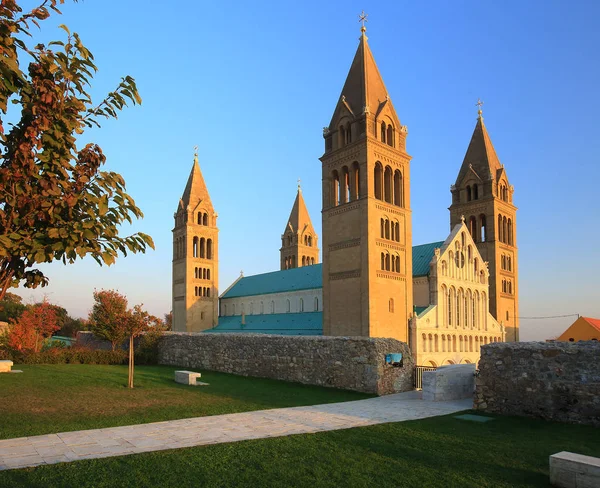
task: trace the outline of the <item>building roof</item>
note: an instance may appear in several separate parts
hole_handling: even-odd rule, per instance
[[[580,317],[582,318],[593,327],[600,331],[600,319],[596,319],[588,317]]]
[[[209,210],[213,210],[212,204],[198,161],[197,154],[194,157],[194,162],[185,188],[181,200],[184,209],[191,205],[196,206],[199,202],[203,202],[204,207]]]
[[[426,276],[429,274],[430,268],[429,266],[434,254],[434,250],[437,248],[441,248],[445,241],[437,241],[431,243],[414,246],[412,250],[413,267],[412,271],[413,277]]]
[[[221,298],[230,298],[250,296],[277,293],[310,289],[317,289],[322,288],[322,264],[310,265],[286,270],[277,271],[244,277],[240,278],[236,283],[221,296]]]
[[[499,171],[502,167],[483,121],[483,117],[479,116],[476,125],[464,159],[455,183],[457,186],[461,184],[468,172],[474,171],[479,178],[484,182],[497,177]]]
[[[219,317],[219,325],[214,328],[203,331],[209,333],[236,333],[234,332],[287,335],[322,335],[322,312],[307,312],[305,313],[292,313],[249,315],[245,315],[245,325],[241,324],[242,319],[240,315],[232,316]]]

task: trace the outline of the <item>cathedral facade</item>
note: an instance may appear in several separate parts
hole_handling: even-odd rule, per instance
[[[280,271],[239,278],[217,298],[218,256],[217,218],[196,159],[175,216],[173,266],[173,297],[174,331],[234,332],[389,337],[409,343],[419,363],[436,365],[477,360],[481,343],[518,339],[518,277],[516,237],[516,209],[506,171],[497,156],[480,112],[463,162],[451,190],[450,234],[445,240],[419,246],[412,246],[412,219],[410,203],[410,159],[406,151],[407,127],[401,124],[374,59],[363,26],[358,47],[328,128],[323,129],[325,150],[322,156],[322,265],[319,261],[319,240],[307,210],[300,186],[281,237]]]

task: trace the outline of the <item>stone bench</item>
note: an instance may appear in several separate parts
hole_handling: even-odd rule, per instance
[[[195,386],[198,384],[197,381],[201,376],[201,373],[194,372],[188,371],[175,371],[175,382],[182,384]]]
[[[10,374],[13,365],[13,361],[7,360],[0,360],[0,373],[7,372],[9,372]]]
[[[549,459],[550,477],[550,484],[555,487],[564,488],[592,488],[600,486],[600,458],[599,458],[564,451],[551,455]]]

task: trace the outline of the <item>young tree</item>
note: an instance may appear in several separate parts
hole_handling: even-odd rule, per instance
[[[142,305],[135,305],[133,310],[129,310],[127,314],[126,329],[129,336],[129,362],[128,385],[129,388],[134,388],[134,339],[151,328],[153,327],[160,328],[163,322],[157,317],[151,315],[142,309]]]
[[[39,352],[42,347],[44,339],[48,338],[58,329],[56,312],[54,306],[45,301],[29,307],[24,311],[18,321],[13,321],[12,325],[9,332],[8,343],[10,347],[18,351],[24,352],[28,351]]]
[[[128,304],[127,298],[123,295],[113,290],[94,291],[94,303],[91,311],[89,315],[89,322],[90,330],[97,336],[111,342],[113,352],[117,346],[122,344],[128,336],[128,328],[129,312],[127,308]]]
[[[134,79],[127,75],[109,95],[98,104],[94,104],[88,92],[91,80],[97,69],[92,55],[85,47],[76,33],[71,34],[65,26],[66,42],[59,41],[44,45],[28,46],[23,39],[30,35],[30,26],[49,17],[51,10],[58,13],[57,4],[65,0],[45,0],[36,8],[25,14],[15,0],[1,0],[0,10],[0,302],[10,287],[22,284],[26,287],[46,286],[48,279],[35,265],[60,259],[65,265],[90,254],[100,265],[113,263],[119,254],[143,252],[154,245],[150,236],[140,232],[124,238],[118,235],[120,223],[144,216],[127,192],[123,178],[118,173],[99,171],[106,158],[96,143],[77,148],[76,139],[88,127],[98,126],[101,119],[117,118],[117,112],[129,103],[142,103]],[[4,123],[10,99],[21,117],[7,132]],[[26,71],[21,69],[25,55],[30,60]]]

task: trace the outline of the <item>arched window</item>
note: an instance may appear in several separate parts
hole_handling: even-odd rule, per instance
[[[396,241],[399,242],[400,242],[400,229],[399,222],[396,221],[394,225],[395,225],[395,233]]]
[[[386,143],[386,126],[385,122],[382,122],[381,125],[381,133],[380,131],[381,137],[381,142]]]
[[[390,224],[389,219],[386,218],[385,221],[385,238],[388,239],[390,238]]]
[[[422,348],[423,352],[427,352],[427,338],[426,334],[422,334],[422,340],[423,346]]]
[[[198,237],[194,237],[193,240],[193,257],[199,257],[199,242]]]
[[[469,219],[469,231],[474,241],[477,242],[477,227],[476,218],[472,215]]]
[[[395,299],[391,298],[389,300],[389,312],[394,313],[394,300]]]
[[[291,257],[291,266],[292,268],[296,268],[296,259],[295,255]]]
[[[381,255],[381,269],[384,270],[385,270],[385,253],[382,252]]]
[[[508,229],[507,218],[505,217],[504,216],[502,221],[503,227],[503,241],[501,242],[508,243],[508,239],[507,235],[508,233]]]
[[[308,237],[308,246],[311,247],[312,247],[312,237],[310,234]]]
[[[400,267],[400,258],[397,254],[395,258],[396,262],[396,272],[399,273],[401,272]]]
[[[507,232],[508,230],[508,243],[509,245],[513,245],[513,234],[512,223],[512,219],[509,218],[508,221]]]
[[[206,245],[206,241],[205,238],[201,238],[200,241],[200,251],[199,257],[201,258],[205,258]]]
[[[208,224],[208,214],[206,213],[204,213],[203,218],[203,225],[207,226]]]
[[[315,297],[314,300],[314,311],[319,311],[319,302],[318,297]]]
[[[207,297],[210,297],[210,287],[209,287],[205,290],[207,290]]]
[[[359,166],[358,162],[354,162],[352,166],[352,199],[357,200],[360,196],[360,175]]]
[[[304,303],[302,298],[300,298],[299,303],[299,310],[300,312],[304,312]]]
[[[453,352],[457,352],[456,335],[453,335]]]
[[[213,259],[213,258],[212,239],[207,239],[207,256],[206,254],[207,259]]]
[[[466,187],[467,201],[471,201],[472,198],[471,187],[469,186]]]
[[[390,254],[388,253],[386,253],[386,270],[389,271],[390,271],[391,267],[390,258]]]
[[[342,124],[339,129],[339,143],[340,147],[343,147],[346,143],[346,130],[344,126]]]
[[[394,204],[398,206],[403,207],[403,200],[402,175],[399,170],[395,170],[394,175]]]
[[[433,335],[431,334],[430,333],[428,337],[429,339],[429,352],[433,352]]]
[[[435,334],[434,338],[435,344],[435,352],[439,352],[438,335],[439,334]]]
[[[348,144],[353,141],[352,140],[351,126],[349,121],[346,126],[346,144]]]
[[[501,242],[505,241],[504,240],[503,231],[502,216],[500,215],[498,215],[498,240]]]
[[[374,186],[375,198],[381,200],[383,199],[383,168],[380,162],[377,162],[375,166],[374,173]]]
[[[453,325],[453,319],[455,300],[455,292],[454,288],[449,289],[448,298],[448,325],[451,326]]]
[[[200,211],[197,215],[197,224],[202,225],[202,214]]]
[[[380,220],[381,226],[381,238],[385,238],[385,221],[382,217]]]
[[[210,277],[210,269],[207,269],[207,278],[208,280],[212,279]]]
[[[195,287],[195,296],[198,296],[198,287]]]
[[[394,131],[392,126],[391,124],[387,126],[387,144],[393,147],[394,145]]]
[[[336,206],[339,205],[340,199],[339,191],[340,181],[338,172],[335,169],[332,173],[331,182],[332,201],[331,202],[332,206]]]
[[[463,291],[462,289],[458,291],[458,293],[456,303],[456,313],[457,319],[456,323],[457,327],[461,326],[462,325],[461,320],[461,313],[463,298]]]
[[[484,214],[481,214],[479,218],[480,220],[480,230],[479,234],[481,242],[485,242],[488,240],[487,231],[486,218]]]
[[[302,266],[306,266],[306,258],[304,255],[302,258]]]
[[[349,172],[348,167],[346,166],[342,167],[341,181],[341,203],[346,203],[350,201],[350,191]]]
[[[389,203],[392,203],[393,192],[392,183],[392,170],[390,166],[386,166],[384,173],[384,200]]]
[[[291,308],[290,304],[290,300],[288,298],[286,301],[286,312],[289,313]]]

